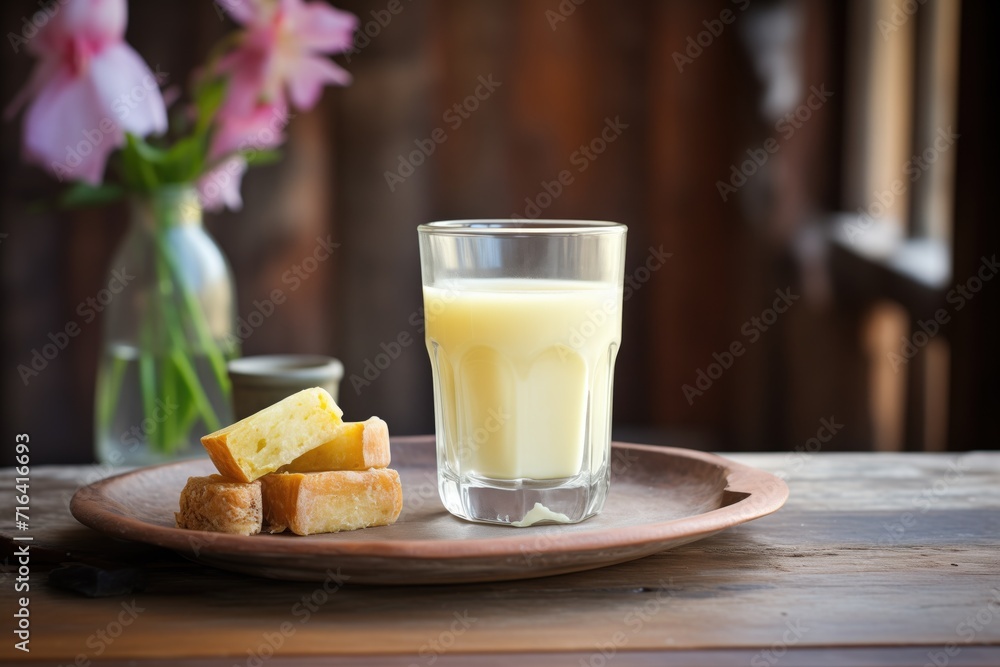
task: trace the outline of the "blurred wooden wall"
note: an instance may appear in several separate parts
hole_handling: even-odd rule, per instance
[[[408,318],[420,307],[415,226],[427,220],[538,214],[529,208],[564,169],[574,178],[541,212],[543,217],[611,219],[629,224],[628,275],[648,278],[626,303],[623,344],[616,372],[615,419],[620,437],[715,448],[788,448],[806,442],[830,416],[845,425],[833,448],[867,447],[868,429],[864,367],[851,316],[840,314],[822,288],[804,296],[793,244],[816,212],[838,207],[839,104],[830,104],[783,145],[756,186],[723,203],[715,183],[775,132],[774,121],[760,118],[762,88],[741,33],[754,10],[742,2],[594,2],[580,5],[552,2],[462,1],[408,4],[383,27],[381,5],[345,2],[372,35],[347,64],[358,81],[338,95],[336,154],[340,201],[336,217],[349,267],[341,284],[346,313],[338,325],[341,355],[356,374],[402,331],[420,337]],[[431,429],[429,369],[422,346],[414,345],[370,386],[343,386],[345,411],[360,415],[391,410],[397,428],[418,433]],[[801,19],[802,88],[824,84],[842,95],[841,45],[843,21],[838,4],[818,1],[792,3]],[[681,390],[735,341],[744,340],[742,324],[772,304],[775,290],[789,288],[804,298],[691,405]],[[448,137],[416,172],[391,191],[382,176],[440,127]],[[449,126],[448,110],[474,92],[482,77],[500,81],[498,89],[457,127]],[[728,10],[732,21],[680,71],[674,56]],[[608,120],[628,126],[595,160],[580,161],[580,147],[599,136]],[[652,248],[673,255],[652,275],[641,272]],[[787,3],[759,3],[769,9]]]
[[[313,352],[337,355],[347,367],[340,400],[349,419],[379,414],[397,434],[432,431],[430,372],[421,332],[416,225],[433,219],[519,216],[566,169],[574,179],[542,212],[542,217],[611,219],[630,225],[627,275],[645,279],[626,304],[623,344],[616,373],[615,419],[620,437],[720,449],[789,449],[812,437],[825,417],[845,424],[830,449],[863,448],[870,442],[863,358],[851,314],[839,310],[821,285],[807,288],[804,254],[795,245],[819,212],[837,208],[843,8],[829,0],[792,2],[802,23],[798,45],[804,86],[826,84],[836,96],[793,136],[740,194],[723,203],[715,183],[775,133],[774,121],[760,114],[764,86],[742,33],[753,15],[784,3],[670,0],[571,3],[567,0],[402,0],[396,15],[384,13],[389,2],[339,2],[359,16],[369,32],[358,51],[337,60],[356,77],[351,88],[328,90],[319,108],[294,120],[285,161],[253,172],[244,182],[245,210],[211,217],[207,224],[235,266],[242,317],[282,281],[282,273],[311,253],[317,238],[330,235],[340,248],[244,344],[244,353]],[[71,317],[79,301],[96,292],[125,223],[122,209],[64,214],[34,212],[26,203],[52,189],[46,176],[17,162],[19,127],[2,127],[4,223],[0,255],[3,267],[3,422],[10,432],[31,431],[42,461],[87,461],[91,455],[91,408],[99,326],[91,326],[29,386],[23,386],[14,367]],[[171,3],[133,2],[128,38],[151,64],[160,64],[176,84],[228,27],[206,0],[177,0]],[[681,389],[736,341],[749,342],[740,329],[787,287],[802,298],[691,405]],[[390,189],[384,176],[440,127],[447,137],[406,180]],[[727,10],[735,18],[679,72],[674,56]],[[3,52],[2,99],[10,99],[30,70],[27,55]],[[579,148],[600,136],[609,122],[623,128],[596,159],[580,161]],[[365,378],[366,364],[408,337],[413,341],[373,380]],[[457,124],[449,111],[473,94],[484,79],[496,88]],[[0,26],[17,26],[35,3],[17,1],[0,8]],[[657,271],[643,273],[650,252],[672,254]]]

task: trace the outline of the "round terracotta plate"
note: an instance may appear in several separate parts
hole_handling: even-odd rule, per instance
[[[437,497],[434,441],[431,436],[392,439],[393,468],[399,471],[404,489],[404,507],[396,524],[350,532],[302,537],[289,534],[242,536],[184,530],[174,527],[179,495],[188,477],[215,472],[209,460],[193,460],[134,470],[81,488],[72,499],[71,512],[80,522],[107,535],[170,548],[200,563],[243,573],[287,580],[324,580],[335,574],[354,584],[429,584],[494,581],[538,577],[585,570],[632,560],[699,539],[778,510],[789,496],[786,484],[774,475],[711,454],[684,449],[615,443],[612,452],[612,486],[603,513],[579,524],[537,526],[523,529],[466,522],[447,514]]]

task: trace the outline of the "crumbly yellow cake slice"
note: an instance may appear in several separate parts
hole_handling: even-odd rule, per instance
[[[386,423],[377,417],[372,417],[363,422],[345,422],[338,428],[333,439],[303,454],[290,463],[281,467],[278,472],[318,472],[344,470],[366,470],[372,468],[387,468],[391,461],[388,428]]]
[[[334,438],[342,421],[342,411],[326,390],[317,387],[298,392],[234,424],[201,438],[202,443],[220,473],[236,481],[250,482],[291,462],[304,453]]]
[[[190,477],[181,494],[179,504],[180,511],[174,514],[178,528],[246,535],[253,535],[261,532],[263,513],[261,485],[258,481],[250,483],[237,482],[216,474],[205,477]]]
[[[298,536],[351,530],[393,524],[402,510],[402,489],[398,473],[390,469],[371,469],[364,471],[340,471],[297,473],[274,473],[261,478],[266,530],[275,533],[289,529]]]

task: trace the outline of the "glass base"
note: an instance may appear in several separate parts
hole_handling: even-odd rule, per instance
[[[603,507],[607,494],[608,480],[606,476],[581,475],[569,478],[542,480],[499,480],[470,475],[460,477],[447,469],[439,472],[439,494],[446,509],[457,517],[477,522],[525,527],[532,525],[580,522],[599,513]]]
[[[99,463],[111,466],[145,466],[181,460],[200,458],[207,458],[207,452],[199,441],[188,442],[183,445],[174,444],[176,448],[170,452],[158,451],[146,442],[138,441],[126,444],[119,439],[105,437],[98,440],[95,450],[96,458]]]

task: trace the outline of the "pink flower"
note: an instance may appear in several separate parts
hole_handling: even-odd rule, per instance
[[[284,140],[284,131],[291,117],[284,104],[258,104],[249,114],[239,116],[220,114],[216,121],[216,128],[212,138],[212,143],[209,153],[209,159],[216,159],[228,153],[239,151],[243,152],[268,149],[280,145]]]
[[[295,108],[307,111],[318,102],[324,84],[347,85],[351,79],[349,74],[324,56],[348,50],[353,46],[353,33],[359,22],[354,15],[336,9],[323,2],[306,3],[301,0],[219,0],[234,20],[245,27],[245,33],[239,47],[220,62],[220,70],[231,77],[223,114],[246,115],[260,103],[287,105],[286,95]]]
[[[281,105],[260,104],[245,116],[219,115],[208,156],[209,161],[223,160],[217,166],[202,176],[198,184],[201,202],[205,210],[216,211],[225,208],[237,210],[243,206],[240,193],[241,179],[247,168],[245,156],[280,145],[284,140],[284,130],[290,119],[287,109]]]
[[[239,46],[220,61],[218,71],[229,79],[225,100],[217,115],[209,155],[209,161],[221,161],[199,180],[199,190],[203,206],[208,210],[241,208],[240,184],[247,167],[245,153],[275,147],[284,141],[283,131],[289,120],[288,105],[306,111],[316,104],[324,86],[328,84],[347,85],[351,76],[324,56],[352,48],[357,18],[321,2],[306,3],[301,0],[219,0],[223,7],[244,30]]]
[[[126,0],[74,0],[57,6],[54,15],[26,47],[40,59],[29,82],[7,109],[7,117],[13,116],[26,102],[28,106],[24,119],[23,151],[26,159],[46,168],[60,179],[82,180],[95,185],[101,181],[109,153],[124,143],[125,131],[141,136],[165,131],[167,124],[166,112],[156,77],[143,60],[123,39],[127,20]]]
[[[243,157],[236,155],[225,160],[214,168],[201,176],[197,184],[199,199],[204,209],[208,211],[219,211],[225,208],[235,211],[242,208],[241,185],[242,178],[249,166]]]

